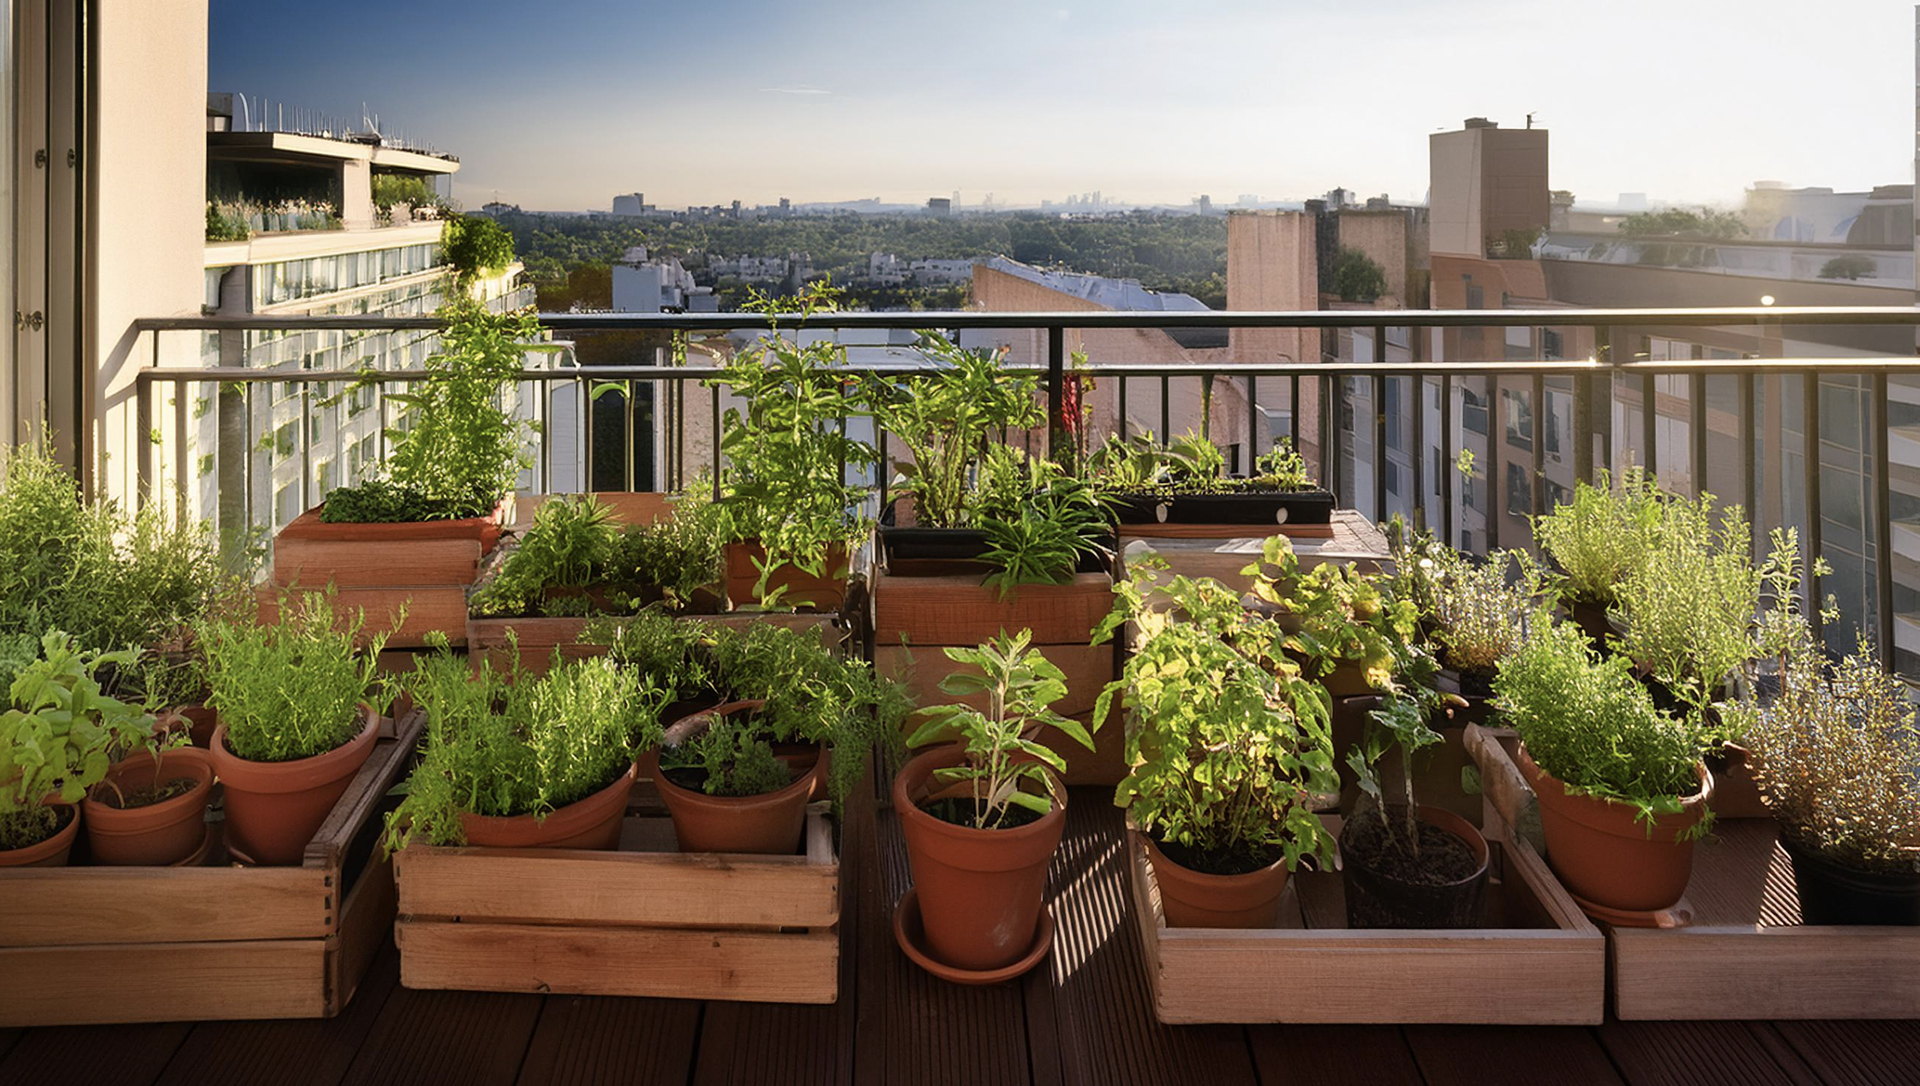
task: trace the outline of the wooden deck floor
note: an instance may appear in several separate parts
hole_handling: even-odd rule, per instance
[[[1165,1027],[1154,1022],[1121,861],[1119,817],[1099,790],[1080,791],[1071,807],[1068,837],[1051,875],[1059,935],[1049,965],[1017,984],[967,990],[938,983],[909,964],[890,943],[890,907],[907,882],[904,851],[887,812],[869,832],[851,834],[849,894],[844,904],[842,999],[832,1008],[417,991],[398,987],[397,959],[389,947],[346,1012],[330,1022],[249,1022],[0,1030],[0,1086],[150,1086],[437,1084],[468,1086],[571,1084],[963,1084],[967,1086],[1335,1084],[1499,1086],[1524,1083],[1713,1086],[1717,1084],[1891,1084],[1920,1082],[1920,1022],[1610,1023],[1597,1028],[1318,1027]]]

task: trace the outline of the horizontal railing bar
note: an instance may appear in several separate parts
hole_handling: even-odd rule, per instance
[[[548,329],[597,330],[725,331],[770,328],[910,330],[929,329],[1097,329],[1370,328],[1379,326],[1419,328],[1544,326],[1551,327],[1643,326],[1655,328],[1801,325],[1920,326],[1920,307],[1761,307],[1501,310],[1109,311],[1066,312],[904,311],[764,315],[749,313],[541,313],[538,320]],[[433,330],[444,326],[436,317],[202,315],[140,319],[134,323],[138,331],[344,331]]]

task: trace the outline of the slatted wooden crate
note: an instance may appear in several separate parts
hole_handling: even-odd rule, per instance
[[[382,738],[316,835],[299,866],[242,868],[229,863],[216,819],[208,858],[202,866],[173,868],[91,867],[0,869],[0,1020],[0,1027],[162,1021],[332,1017],[346,1005],[384,940],[395,909],[393,874],[378,852],[382,801],[405,772],[417,744],[422,717],[415,713]],[[83,861],[84,833],[74,860]]]
[[[1304,569],[1328,562],[1351,564],[1368,571],[1392,568],[1391,556],[1383,533],[1355,510],[1337,510],[1330,525],[1298,526],[1250,536],[1248,526],[1124,526],[1120,538],[1122,557],[1131,561],[1150,551],[1166,561],[1170,572],[1196,578],[1207,576],[1244,592],[1251,583],[1240,571],[1260,559],[1266,538],[1275,533],[1288,536]]]
[[[516,644],[520,661],[531,672],[543,675],[550,665],[554,649],[559,649],[563,659],[578,660],[607,654],[608,646],[580,642],[580,637],[595,620],[581,617],[467,618],[467,642],[470,655],[484,655],[498,667],[508,667]],[[777,625],[814,634],[829,648],[842,649],[849,631],[838,615],[831,614],[735,611],[721,614],[684,616],[682,620],[738,629],[757,623]]]
[[[879,673],[907,683],[920,705],[955,700],[938,689],[938,682],[957,667],[944,654],[945,647],[973,647],[1003,632],[1033,631],[1033,645],[1066,674],[1068,695],[1053,708],[1091,727],[1095,700],[1103,687],[1116,676],[1117,646],[1089,646],[1091,630],[1113,608],[1112,581],[1106,573],[1082,573],[1066,585],[1021,585],[1008,601],[980,583],[984,572],[909,575],[879,569],[873,577],[874,664]],[[1094,734],[1096,749],[1091,752],[1062,736],[1050,737],[1049,744],[1067,759],[1066,782],[1077,785],[1112,785],[1124,775],[1124,728],[1118,711]]]
[[[395,857],[400,916],[394,932],[401,956],[401,983],[408,988],[638,996],[787,1003],[832,1003],[838,998],[840,867],[824,803],[809,808],[802,853],[791,857],[677,853],[672,825],[648,780],[636,783],[618,851],[409,846]]]
[[[1306,1023],[1599,1024],[1604,1016],[1605,940],[1561,888],[1531,845],[1499,836],[1506,827],[1490,808],[1486,831],[1492,856],[1484,927],[1458,930],[1348,930],[1342,883],[1339,873],[1298,872],[1287,881],[1278,927],[1254,930],[1168,928],[1144,842],[1135,835],[1127,843],[1136,916],[1145,947],[1156,1015],[1164,1023]]]
[[[1607,938],[1614,1014],[1623,1020],[1764,1019],[1920,1019],[1920,928],[1879,926],[1809,926],[1801,924],[1793,870],[1771,818],[1725,818],[1716,821],[1709,836],[1696,845],[1691,879],[1682,901],[1672,908],[1649,916],[1650,928],[1601,924]],[[1482,732],[1497,741],[1486,752],[1506,764],[1485,761],[1490,797],[1503,790],[1500,802],[1522,812],[1535,802],[1510,759],[1517,740],[1511,733]]]

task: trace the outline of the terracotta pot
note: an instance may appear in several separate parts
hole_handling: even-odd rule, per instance
[[[1699,792],[1685,799],[1681,813],[1656,816],[1650,828],[1632,805],[1568,792],[1564,783],[1546,774],[1529,756],[1523,743],[1515,755],[1518,767],[1537,796],[1550,866],[1574,896],[1602,908],[1624,912],[1654,912],[1673,906],[1684,894],[1691,874],[1694,842],[1679,835],[1701,821],[1714,792],[1714,780],[1704,764],[1695,767],[1701,784]]]
[[[1251,929],[1276,927],[1280,902],[1289,874],[1283,859],[1256,871],[1234,875],[1219,875],[1191,870],[1167,858],[1150,835],[1135,831],[1146,843],[1160,897],[1163,915],[1169,927]]]
[[[1418,821],[1445,831],[1468,845],[1478,863],[1472,874],[1452,882],[1437,884],[1416,883],[1370,867],[1364,855],[1347,846],[1357,821],[1349,818],[1342,835],[1342,874],[1349,928],[1385,928],[1414,930],[1475,928],[1481,923],[1488,875],[1489,849],[1483,836],[1472,824],[1452,812],[1424,804],[1416,808]],[[1390,819],[1405,819],[1405,806],[1388,809]],[[1374,819],[1378,816],[1370,811],[1363,818]]]
[[[338,542],[401,544],[418,541],[472,539],[480,543],[482,554],[490,552],[497,543],[509,517],[509,502],[504,498],[489,515],[480,517],[457,519],[379,523],[330,523],[320,520],[323,504],[305,512],[281,529],[278,538]]]
[[[531,814],[501,817],[460,813],[459,819],[469,845],[481,847],[614,850],[618,846],[628,802],[636,774],[636,766],[629,766],[626,772],[608,786],[587,797],[549,812],[543,820]]]
[[[0,850],[0,867],[50,867],[67,865],[71,849],[77,837],[81,820],[80,808],[49,796],[42,805],[66,809],[70,814],[66,824],[51,836],[33,845],[18,849]]]
[[[944,790],[931,783],[935,770],[960,765],[965,756],[957,746],[946,746],[915,756],[896,776],[891,790],[894,810],[901,823],[928,953],[941,963],[966,971],[994,971],[1019,961],[1032,950],[1044,907],[1046,873],[1064,832],[1064,801],[1056,803],[1048,815],[1013,829],[982,830],[950,823],[926,813],[919,804],[954,793],[967,794],[966,786]]]
[[[362,730],[344,746],[314,757],[279,763],[249,761],[236,755],[226,745],[226,724],[217,726],[209,754],[223,787],[228,849],[249,862],[262,865],[299,864],[306,847],[374,749],[380,722],[371,705],[361,704],[363,719]]]
[[[214,775],[208,752],[192,747],[180,747],[162,752],[158,764],[150,753],[138,753],[111,766],[105,781],[82,802],[92,860],[99,865],[168,866],[191,856],[206,840],[206,819]],[[191,780],[194,786],[187,793],[143,807],[120,809],[107,800],[116,785],[122,792],[135,792],[176,780]]]
[[[807,574],[789,565],[775,570],[768,582],[768,591],[783,587],[787,589],[781,599],[790,601],[806,601],[804,609],[822,613],[839,611],[845,602],[848,577],[842,572],[850,565],[845,545],[835,544],[829,547],[825,563],[828,576],[818,577]],[[731,542],[724,546],[726,566],[726,594],[735,606],[754,604],[758,599],[753,590],[760,577],[759,564],[766,561],[765,549],[757,542]]]
[[[171,720],[163,718],[162,725],[176,721],[186,728],[193,746],[205,750],[211,747],[212,736],[217,724],[217,713],[203,704],[177,706],[168,716]]]
[[[680,852],[798,854],[805,826],[806,805],[823,782],[828,758],[816,753],[808,766],[806,758],[789,755],[784,760],[800,774],[791,784],[773,792],[747,797],[716,796],[678,786],[662,770],[657,752],[648,752],[639,764],[653,779],[674,824]],[[684,739],[697,733],[702,717],[759,709],[761,701],[731,702],[678,721],[671,728]]]

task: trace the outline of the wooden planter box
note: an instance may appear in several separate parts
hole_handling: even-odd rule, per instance
[[[1605,940],[1558,884],[1531,845],[1498,836],[1505,830],[1496,813],[1488,811],[1486,832],[1492,857],[1485,928],[1460,930],[1351,930],[1346,928],[1342,877],[1337,873],[1302,873],[1289,878],[1278,928],[1251,930],[1168,928],[1143,840],[1130,833],[1128,845],[1133,897],[1148,964],[1156,1016],[1165,1023],[1389,1023],[1598,1025],[1604,1017]]]
[[[1895,926],[1807,926],[1800,923],[1793,868],[1770,818],[1722,818],[1695,848],[1692,876],[1683,900],[1671,909],[1649,916],[1654,928],[1601,924],[1607,938],[1614,1014],[1624,1020],[1767,1019],[1920,1019],[1920,928]],[[1505,759],[1514,740],[1508,732],[1496,748]],[[1503,801],[1524,807],[1534,798],[1527,792]],[[1519,774],[1509,761],[1511,793]]]
[[[507,511],[505,503],[492,517],[462,520],[383,524],[323,524],[319,507],[308,511],[282,529],[275,540],[271,584],[275,589],[322,589],[331,584],[337,588],[337,608],[364,612],[369,629],[390,628],[404,605],[408,614],[388,640],[388,648],[421,648],[429,631],[443,632],[456,646],[465,642],[466,588],[478,577],[482,560],[498,540]],[[270,592],[262,600],[263,621],[276,621]]]
[[[295,867],[239,867],[229,864],[216,821],[209,824],[213,845],[203,866],[174,868],[88,867],[0,869],[0,1007],[0,1027],[164,1021],[333,1017],[346,1005],[383,942],[396,905],[391,867],[378,854],[382,801],[405,772],[417,744],[422,718],[416,713],[398,724],[396,738],[382,738]]]
[[[945,657],[944,647],[973,647],[1003,632],[1033,631],[1033,645],[1066,674],[1068,693],[1053,709],[1090,727],[1096,698],[1116,674],[1117,645],[1089,646],[1091,630],[1113,608],[1112,579],[1106,573],[1082,573],[1067,585],[1022,585],[1008,601],[979,583],[983,572],[910,575],[881,570],[873,580],[875,667],[880,674],[904,682],[922,706],[954,700],[937,688],[940,681],[956,666]],[[1108,721],[1094,733],[1097,748],[1091,752],[1063,736],[1048,736],[1049,744],[1067,759],[1067,784],[1113,785],[1124,776],[1124,718],[1117,703]]]
[[[781,600],[803,601],[810,610],[817,612],[837,612],[844,606],[852,577],[850,555],[844,546],[834,545],[828,552],[826,568],[830,570],[849,570],[846,576],[815,577],[790,566],[776,571],[769,583],[770,590],[785,587]],[[753,590],[761,577],[758,563],[766,561],[764,549],[757,543],[734,543],[725,545],[726,596],[734,606],[747,606],[758,602]]]
[[[662,492],[596,492],[591,495],[611,510],[613,522],[623,525],[635,524],[650,525],[672,517],[674,506],[673,496]],[[539,508],[548,500],[569,495],[541,494],[522,494],[515,498],[515,530],[521,530],[530,525]]]
[[[1245,526],[1123,525],[1119,533],[1123,560],[1151,551],[1167,561],[1169,576],[1210,577],[1244,593],[1251,583],[1240,571],[1261,558],[1265,540],[1275,534],[1288,535],[1304,570],[1326,562],[1353,564],[1366,571],[1391,570],[1391,554],[1383,533],[1354,510],[1337,510],[1330,525],[1321,525],[1315,533],[1305,533],[1302,525],[1251,535]]]
[[[400,916],[394,932],[401,956],[401,983],[408,988],[635,996],[793,1003],[834,1003],[839,993],[839,864],[824,803],[810,806],[802,856],[679,854],[671,823],[648,780],[636,783],[619,851],[409,847],[395,857]]]
[[[468,651],[471,656],[485,655],[499,669],[511,664],[512,644],[517,642],[521,663],[532,674],[544,674],[550,666],[553,650],[560,649],[563,659],[576,660],[605,655],[610,647],[578,641],[589,625],[602,619],[579,617],[510,617],[486,618],[468,617],[466,626]],[[847,629],[836,614],[739,611],[719,614],[682,616],[677,620],[739,629],[758,622],[816,633],[824,645],[837,649],[843,646]],[[619,616],[608,616],[609,620],[619,622]]]

